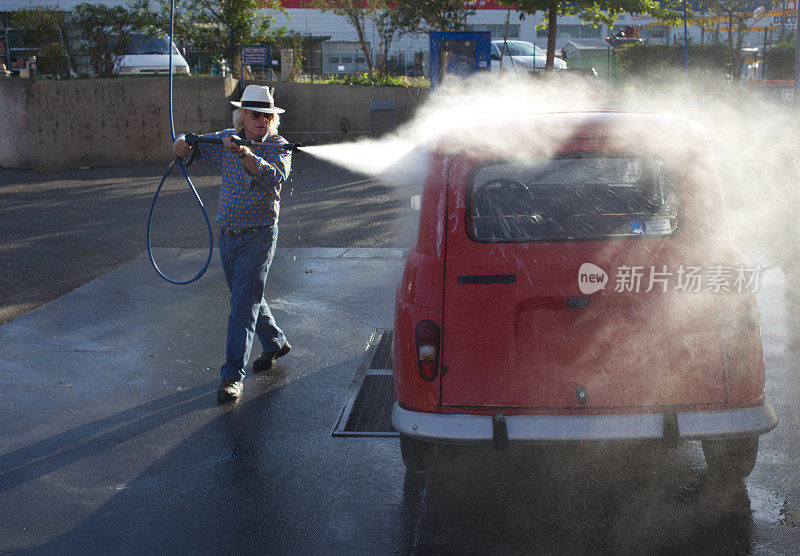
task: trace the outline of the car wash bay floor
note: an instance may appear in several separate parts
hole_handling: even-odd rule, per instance
[[[216,255],[207,275],[190,287],[171,286],[157,278],[144,254],[0,328],[0,551],[48,553],[257,552],[276,554],[409,553],[651,552],[655,551],[789,553],[800,544],[800,479],[798,471],[797,345],[797,314],[786,299],[787,284],[779,268],[765,271],[760,295],[768,371],[767,396],[782,420],[778,428],[764,438],[756,469],[747,481],[717,486],[707,478],[698,445],[665,450],[651,446],[561,448],[441,453],[439,466],[429,473],[405,473],[396,437],[333,436],[366,374],[381,376],[382,369],[369,369],[392,322],[393,294],[404,262],[401,249],[279,248],[268,282],[271,306],[294,348],[271,372],[247,377],[243,400],[222,407],[215,404],[219,364],[224,349],[228,294]],[[171,275],[190,275],[206,255],[199,249],[159,249],[157,255]]]

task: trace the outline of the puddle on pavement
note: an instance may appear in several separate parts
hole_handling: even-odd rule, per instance
[[[792,527],[800,527],[800,510],[791,508],[786,500],[782,498],[775,492],[770,492],[756,487],[748,486],[748,493],[749,495],[753,519],[775,525],[780,524]]]

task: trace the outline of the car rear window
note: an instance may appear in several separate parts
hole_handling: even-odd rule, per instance
[[[675,169],[662,161],[650,157],[626,154],[574,154],[522,164],[505,162],[482,165],[472,172],[467,208],[469,234],[477,241],[542,241],[665,236],[673,234],[678,226],[678,188]]]

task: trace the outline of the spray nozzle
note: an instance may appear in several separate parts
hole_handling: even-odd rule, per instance
[[[305,143],[300,143],[302,142],[284,144],[282,147],[288,151],[293,151],[302,148],[310,146],[316,145],[317,141],[313,139]]]
[[[212,137],[200,135],[192,133],[186,133],[183,138],[191,147],[195,147],[199,143],[218,144],[222,144],[222,139],[218,137]],[[233,142],[239,145],[248,147],[257,146],[275,147],[276,145],[269,143],[265,143],[241,139],[232,139]],[[288,151],[293,151],[298,149],[316,144],[316,140],[312,140],[306,143],[288,143],[281,145],[277,145]]]

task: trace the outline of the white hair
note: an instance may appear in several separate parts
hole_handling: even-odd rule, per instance
[[[233,113],[233,127],[238,132],[242,132],[243,128],[243,121],[248,109],[242,108],[237,108]],[[278,127],[280,123],[280,119],[278,114],[266,114],[270,117],[267,135],[278,135]]]

